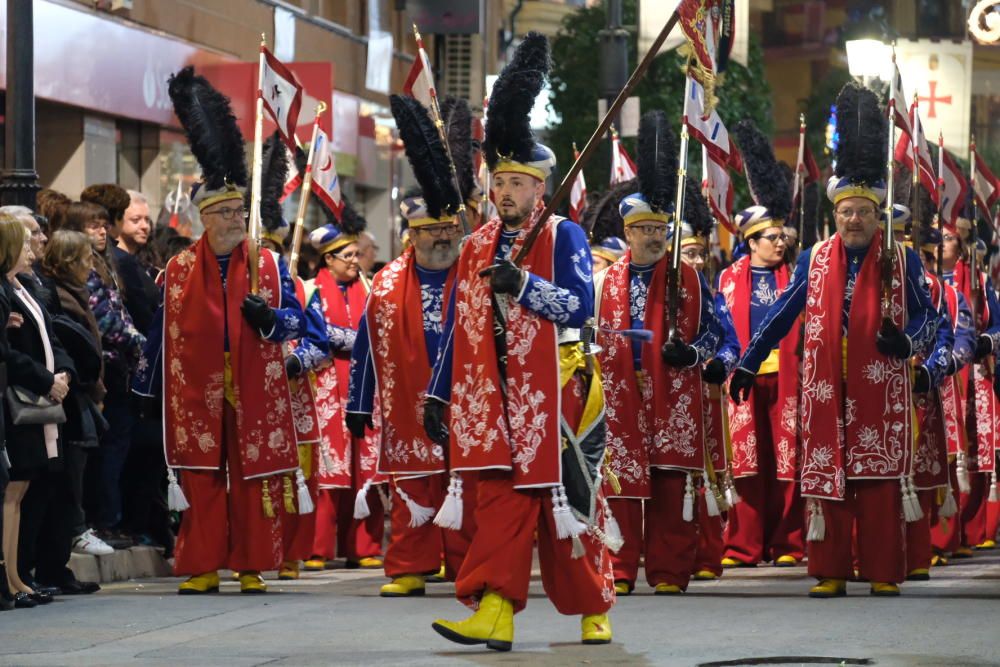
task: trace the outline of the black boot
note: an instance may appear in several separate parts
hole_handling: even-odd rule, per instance
[[[0,611],[10,610],[14,608],[14,598],[9,589],[7,580],[5,563],[0,562]]]

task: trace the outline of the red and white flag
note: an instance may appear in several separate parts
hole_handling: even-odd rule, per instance
[[[586,207],[586,202],[587,190],[583,170],[581,169],[578,173],[571,188],[569,206],[571,220],[579,222]],[[575,160],[579,159],[579,153],[574,142],[573,147]]]
[[[436,91],[433,79],[433,71],[430,65],[422,40],[418,35],[416,39],[418,48],[418,53],[404,83],[403,90],[404,94],[415,98],[428,109],[432,109],[432,98],[436,97]]]
[[[341,216],[343,207],[339,178],[336,171],[334,152],[329,139],[323,130],[318,129],[316,133],[316,143],[314,149],[313,165],[306,165],[312,172],[312,193],[330,209],[339,220]]]
[[[812,153],[807,141],[805,141],[803,136],[797,161],[796,172],[801,174],[801,178],[793,181],[793,208],[797,208],[801,188],[808,184],[818,182],[821,177],[820,169]],[[804,126],[801,131],[804,133]]]
[[[934,204],[938,205],[937,179],[932,158],[920,120],[918,107],[916,100],[910,109],[909,116],[913,135],[901,134],[894,151],[894,159],[908,168],[912,172],[917,170],[914,160],[915,147],[919,165],[919,180],[930,195]]]
[[[742,158],[717,112],[713,109],[706,116],[704,103],[705,95],[702,85],[692,78],[689,78],[691,96],[688,102],[688,113],[685,119],[690,133],[704,146],[716,162],[727,165],[734,170],[743,170]]]
[[[939,139],[940,152],[939,167],[940,207],[942,219],[945,224],[953,225],[962,214],[966,198],[968,194],[968,184],[962,173],[962,171],[949,152],[943,148],[943,139]]]
[[[297,143],[295,133],[303,97],[303,88],[292,72],[269,51],[266,46],[262,45],[260,64],[261,69],[260,78],[261,87],[258,93],[262,99],[264,108],[268,111],[276,124],[280,135],[285,144],[293,150]]]
[[[736,235],[738,231],[732,220],[731,212],[733,207],[734,189],[730,175],[725,164],[717,161],[708,151],[707,147],[703,145],[702,150],[703,177],[702,188],[714,217],[722,225],[732,234]]]
[[[972,149],[975,158],[974,181],[974,195],[981,212],[986,217],[992,219],[992,209],[1000,194],[1000,188],[996,179],[978,152],[975,151],[975,145],[973,142]]]
[[[908,138],[912,137],[914,132],[910,117],[907,112],[910,107],[906,101],[900,72],[896,63],[894,53],[893,58],[893,70],[895,79],[894,84],[894,121],[896,125]]]
[[[627,181],[636,177],[637,173],[637,167],[626,151],[620,140],[618,133],[612,127],[612,160],[610,182],[611,186]]]
[[[283,202],[289,196],[303,183],[303,174],[299,171],[296,159],[296,150],[291,149],[286,145],[287,160],[288,168],[283,190],[281,197],[279,198],[279,202]],[[309,165],[307,165],[306,169],[309,169]]]

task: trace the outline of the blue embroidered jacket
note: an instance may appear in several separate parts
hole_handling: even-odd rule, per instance
[[[306,294],[308,303],[305,311],[309,326],[309,333],[303,337],[293,353],[300,361],[304,370],[311,371],[315,370],[336,352],[351,352],[358,332],[348,327],[334,326],[327,321],[323,309],[321,296],[318,289],[310,289],[307,285]]]
[[[721,335],[715,357],[721,360],[725,367],[727,376],[731,374],[740,358],[741,348],[731,313],[726,305],[725,297],[717,290],[714,296],[715,309],[720,325]]]
[[[983,330],[979,333],[989,336],[992,342],[994,355],[1000,354],[1000,301],[998,301],[997,294],[993,287],[991,278],[986,275],[986,283],[983,287],[982,294],[986,299],[989,312],[989,322],[981,323]],[[952,271],[942,273],[942,279],[950,285],[954,285],[954,275]],[[974,355],[975,347],[975,340],[972,341],[972,353],[969,357],[970,362]],[[968,304],[970,316],[970,325],[974,323],[971,317],[971,308]],[[960,292],[959,296],[964,297]]]

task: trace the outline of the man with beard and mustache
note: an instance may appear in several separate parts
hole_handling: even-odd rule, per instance
[[[604,450],[603,391],[581,340],[581,330],[594,311],[591,257],[584,231],[575,222],[556,216],[540,222],[545,184],[556,161],[551,150],[535,141],[527,121],[530,103],[539,93],[550,65],[547,39],[529,32],[497,80],[489,102],[483,150],[492,175],[492,190],[498,213],[466,239],[459,258],[440,351],[424,404],[424,422],[428,435],[441,445],[447,444],[451,471],[479,471],[476,523],[478,527],[456,581],[456,596],[476,611],[470,618],[457,622],[437,619],[432,627],[445,638],[463,644],[484,644],[495,650],[511,650],[514,633],[513,615],[527,604],[536,534],[543,587],[560,614],[581,615],[581,641],[586,644],[610,643],[611,629],[607,614],[615,598],[603,530],[597,528],[606,509],[596,486]],[[535,225],[542,225],[519,266],[513,262]]]

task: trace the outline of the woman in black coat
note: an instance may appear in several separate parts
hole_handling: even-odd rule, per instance
[[[17,274],[29,269],[33,258],[24,227],[14,218],[0,217],[0,268],[6,268],[7,283],[3,286],[10,300],[12,317],[7,332],[10,348],[6,358],[9,384],[61,403],[68,393],[75,366],[53,333],[48,315],[37,299],[17,280]],[[10,480],[4,500],[3,548],[6,559],[8,584],[18,606],[33,606],[30,602],[41,603],[51,601],[51,597],[36,591],[23,580],[24,570],[18,567],[20,537],[33,546],[38,532],[33,520],[26,521],[23,532],[21,524],[22,504],[34,479],[41,479],[49,470],[59,466],[59,431],[58,424],[14,425],[9,405],[5,399],[7,451],[10,462]],[[21,252],[13,263],[9,259],[20,240]],[[27,508],[31,517],[30,500]]]

